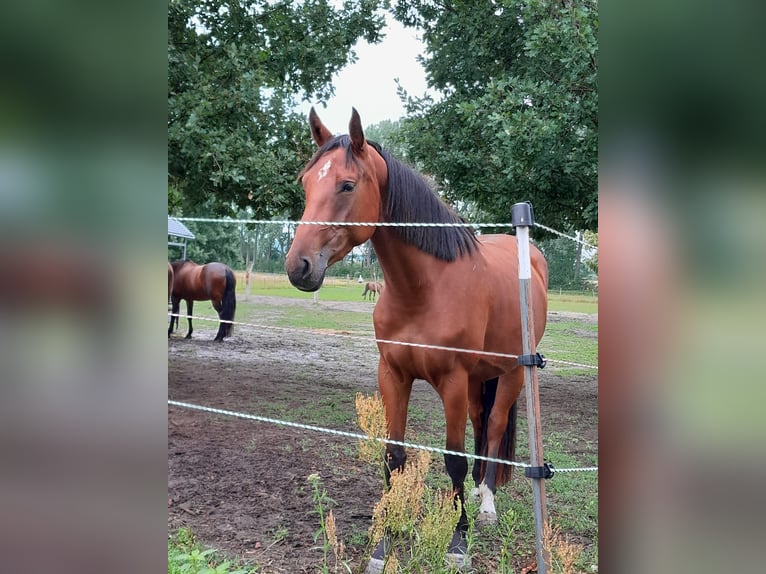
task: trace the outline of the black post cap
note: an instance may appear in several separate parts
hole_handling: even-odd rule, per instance
[[[513,205],[511,213],[511,224],[514,226],[530,226],[534,225],[534,221],[532,204],[529,202],[521,202]]]

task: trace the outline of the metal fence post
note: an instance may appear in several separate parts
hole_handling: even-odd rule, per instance
[[[532,302],[531,275],[531,266],[529,246],[529,227],[534,225],[532,207],[529,202],[513,204],[511,215],[511,223],[515,226],[518,248],[522,339],[524,356],[530,357],[536,354],[536,343],[534,337],[534,318],[530,309]],[[541,469],[544,465],[541,428],[539,414],[540,407],[538,391],[537,368],[535,364],[523,365],[526,394],[527,414],[528,419],[530,460],[531,467]],[[532,478],[536,535],[536,544],[537,570],[538,574],[547,574],[550,567],[550,552],[543,545],[544,530],[547,520],[545,478],[539,475]]]

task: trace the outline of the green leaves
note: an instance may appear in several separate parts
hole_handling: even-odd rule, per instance
[[[366,0],[337,7],[327,0],[312,0],[301,2],[250,0],[234,3],[217,0],[175,0],[168,4],[168,151],[169,205],[188,212],[205,203],[212,205],[211,215],[233,215],[236,210],[249,207],[256,217],[264,218],[291,208],[300,202],[302,193],[294,178],[313,150],[304,119],[292,111],[298,98],[324,99],[332,95],[332,78],[353,56],[352,47],[360,36],[371,42],[378,41],[383,20],[376,12],[383,0]]]
[[[510,0],[500,2],[450,3],[446,9],[435,10],[435,2],[398,1],[393,13],[405,24],[419,26],[427,43],[427,55],[423,58],[431,87],[441,92],[443,98],[436,103],[427,98],[406,97],[408,116],[401,127],[411,160],[437,179],[446,197],[454,203],[471,203],[488,219],[507,220],[514,202],[532,200],[537,220],[560,229],[595,229],[597,225],[597,143],[598,107],[596,87],[596,0],[587,0],[574,5]]]

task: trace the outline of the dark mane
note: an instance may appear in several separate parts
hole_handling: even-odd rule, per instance
[[[392,156],[373,142],[368,142],[382,155],[388,167],[388,188],[384,196],[383,215],[385,221],[396,222],[462,223],[465,221],[441,200],[424,177]],[[425,252],[445,261],[453,261],[460,256],[472,253],[477,243],[473,230],[468,227],[396,227],[396,231],[406,243],[410,244]]]

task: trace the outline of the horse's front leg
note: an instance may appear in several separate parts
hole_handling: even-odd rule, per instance
[[[382,356],[379,361],[378,376],[378,383],[385,411],[389,438],[398,441],[404,440],[407,417],[407,409],[414,378],[404,378],[400,375],[394,373]],[[386,443],[385,472],[387,486],[391,473],[405,466],[406,460],[406,453],[403,446]]]
[[[443,381],[437,382],[436,386],[443,402],[446,422],[446,450],[462,453],[465,452],[466,413],[468,409],[468,377],[466,373],[453,373]],[[446,470],[452,481],[456,502],[460,503],[461,514],[447,553],[448,560],[462,567],[467,561],[467,546],[465,537],[468,527],[467,515],[465,507],[464,484],[468,469],[468,462],[466,456],[444,454]]]
[[[452,374],[448,380],[436,385],[443,403],[446,422],[446,450],[458,452],[465,452],[466,415],[468,407],[468,394],[467,375],[463,374],[456,375]],[[452,481],[456,499],[460,500],[462,511],[459,527],[464,530],[468,527],[464,505],[464,482],[467,474],[468,464],[466,456],[444,454],[445,464],[447,472]]]
[[[387,422],[388,438],[399,441],[404,441],[408,404],[414,379],[410,377],[405,378],[393,371],[381,355],[379,362],[378,373],[378,384],[384,406]],[[406,462],[406,450],[401,446],[387,443],[385,457],[385,475],[386,487],[390,487],[390,478],[392,473],[403,468]],[[364,574],[378,574],[383,572],[386,558],[390,545],[389,537],[386,532],[375,548]]]
[[[186,299],[187,307],[187,311],[188,331],[185,337],[187,339],[191,339],[192,334],[193,330],[192,324],[193,304],[193,299]]]

